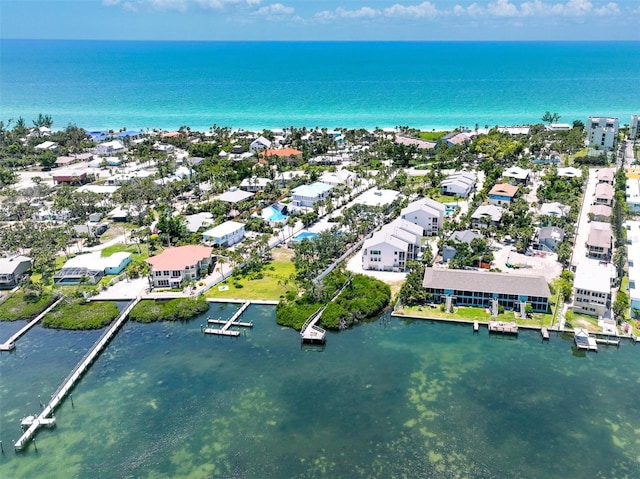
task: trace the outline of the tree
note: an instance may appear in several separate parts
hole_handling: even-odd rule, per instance
[[[44,127],[49,128],[52,126],[53,122],[51,115],[44,115],[40,113],[37,118],[37,119],[33,121],[33,125],[37,128]]]
[[[542,122],[547,122],[550,126],[553,122],[554,123],[558,122],[561,117],[557,112],[552,113],[548,111],[546,111],[544,115],[542,117]]]
[[[619,322],[625,319],[627,310],[628,310],[630,305],[629,296],[623,291],[619,290],[616,295],[616,298],[614,302],[613,307],[614,316],[618,322]]]

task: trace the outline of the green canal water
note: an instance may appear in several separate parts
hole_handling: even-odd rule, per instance
[[[54,332],[37,327],[18,342],[15,353],[0,355],[0,436],[6,452],[0,458],[1,478],[393,478],[495,478],[640,477],[640,381],[637,371],[640,348],[627,343],[586,355],[573,350],[571,338],[552,335],[551,342],[543,343],[536,332],[524,332],[516,339],[488,336],[486,329],[474,336],[471,326],[405,320],[375,321],[329,337],[325,349],[301,348],[298,333],[276,326],[274,307],[251,306],[242,319],[254,321],[255,327],[237,339],[205,336],[200,331],[204,316],[185,323],[137,324],[128,322],[73,391],[57,412],[57,428],[41,431],[26,451],[16,455],[11,445],[19,435],[19,418],[39,409],[39,397],[47,399],[100,332]],[[228,318],[237,307],[213,305],[210,314]]]

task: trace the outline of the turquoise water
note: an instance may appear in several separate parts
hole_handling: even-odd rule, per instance
[[[316,237],[317,233],[307,231],[303,231],[293,236],[293,241],[299,241],[306,240],[304,239],[310,240]]]
[[[4,120],[22,115],[30,122],[40,113],[53,114],[54,126],[63,127],[72,122],[89,130],[105,128],[177,128],[183,125],[206,130],[213,124],[254,129],[291,127],[391,127],[405,125],[424,128],[530,123],[538,122],[545,111],[559,112],[562,121],[585,120],[588,115],[620,116],[622,125],[640,108],[640,42],[540,42],[536,43],[404,42],[269,42],[257,43],[58,41],[1,40],[0,45],[0,118]]]
[[[42,430],[37,437],[38,453],[32,447],[17,457],[8,445],[18,436],[19,417],[38,408],[37,394],[49,395],[95,337],[95,333],[58,333],[37,328],[21,341],[15,354],[1,354],[0,430],[6,453],[0,457],[0,477],[23,478],[140,478],[196,478],[219,477],[268,478],[326,478],[453,477],[496,478],[639,477],[640,417],[635,410],[640,387],[635,371],[639,350],[629,343],[588,355],[573,350],[571,338],[554,336],[545,344],[536,332],[524,332],[516,339],[488,336],[485,329],[475,336],[469,327],[422,321],[373,322],[330,336],[324,349],[301,348],[298,333],[275,325],[273,307],[250,306],[243,319],[253,320],[255,327],[237,339],[205,336],[199,330],[205,316],[187,323],[127,324],[73,392],[74,407],[68,399],[57,412],[58,424],[54,430]],[[238,306],[212,306],[211,315],[228,318]]]

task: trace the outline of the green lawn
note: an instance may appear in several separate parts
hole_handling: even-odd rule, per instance
[[[448,313],[441,311],[439,306],[433,307],[429,305],[425,305],[423,306],[404,306],[397,313],[409,316],[416,316],[434,319],[455,320],[472,321],[476,320],[481,321],[488,321],[490,318],[490,314],[485,310],[480,308],[466,307],[457,307],[453,313]]]
[[[584,328],[590,331],[597,332],[601,332],[602,330],[598,324],[598,318],[592,316],[576,313],[570,310],[567,314],[565,325],[565,328],[569,329]]]
[[[146,259],[150,256],[147,243],[143,243],[139,245],[140,247],[140,252],[138,249],[138,245],[134,244],[125,245],[123,244],[118,244],[107,247],[101,251],[101,257],[107,257],[117,252],[127,252],[132,253],[132,261],[142,260]]]
[[[421,131],[419,135],[420,138],[429,141],[437,141],[448,133],[447,131]]]
[[[265,266],[261,273],[262,278],[248,276],[240,278],[231,277],[222,283],[215,286],[205,293],[206,297],[211,298],[233,298],[263,300],[278,300],[289,290],[295,290],[294,282],[289,278],[295,273],[295,268],[292,262],[287,260],[274,260]],[[228,286],[228,290],[220,291],[219,286]]]

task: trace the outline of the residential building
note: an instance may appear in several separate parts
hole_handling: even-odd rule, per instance
[[[402,135],[396,135],[395,140],[396,144],[401,144],[407,146],[415,146],[419,149],[432,149],[436,147],[437,142],[420,139]]]
[[[210,226],[213,222],[213,214],[209,212],[202,212],[194,214],[185,216],[187,231],[194,233],[198,232],[201,228]]]
[[[630,125],[629,130],[629,139],[632,140],[636,140],[640,139],[640,115],[631,115]]]
[[[243,240],[245,232],[245,224],[233,221],[227,221],[202,233],[202,238],[205,243],[211,245],[229,247]]]
[[[332,186],[321,182],[313,182],[315,183],[299,186],[291,191],[293,205],[297,207],[308,208],[312,208],[317,202],[325,200],[329,195],[330,190],[333,188]]]
[[[253,193],[264,190],[268,184],[274,181],[268,178],[264,178],[253,176],[250,178],[244,178],[240,184],[240,189],[244,191],[252,192]]]
[[[335,187],[340,186],[345,186],[352,189],[355,185],[357,180],[357,174],[346,169],[341,169],[334,172],[326,171],[321,175],[320,180],[323,183],[328,184]]]
[[[230,190],[216,197],[218,200],[234,204],[247,200],[255,195],[254,193],[245,191],[232,187]]]
[[[272,142],[262,136],[258,137],[258,138],[251,142],[249,149],[250,151],[256,153],[254,152],[264,151],[270,148],[272,144]]]
[[[490,204],[488,205],[482,205],[478,207],[471,217],[471,224],[473,228],[485,228],[492,225],[498,225],[500,222],[503,214],[505,210],[501,207]]]
[[[586,128],[588,144],[591,147],[601,149],[612,149],[619,129],[619,122],[618,118],[602,117],[589,117],[587,120]]]
[[[627,205],[629,209],[632,213],[640,213],[640,179],[630,175],[628,172],[627,176],[625,188],[625,196]]]
[[[597,184],[608,184],[614,187],[615,181],[615,169],[611,168],[603,168],[597,171]]]
[[[277,158],[292,159],[301,160],[303,155],[302,151],[292,148],[282,148],[280,149],[268,149],[264,151],[262,155],[264,159],[268,161],[271,158]]]
[[[102,156],[113,155],[126,152],[127,150],[124,144],[119,140],[114,140],[106,142],[96,145],[96,154]]]
[[[640,319],[640,221],[628,221],[624,223],[627,230],[627,252],[628,274],[629,280],[627,293],[629,294],[631,314],[633,318]]]
[[[423,286],[430,295],[428,302],[450,306],[468,306],[497,309],[496,303],[506,309],[521,312],[526,305],[530,304],[534,312],[548,312],[551,293],[545,278],[541,276],[528,276],[509,273],[443,269],[425,268]]]
[[[440,190],[442,194],[453,195],[464,198],[468,197],[475,186],[476,180],[476,176],[474,172],[458,171],[451,174],[444,180],[440,184]]]
[[[557,217],[563,217],[567,216],[570,210],[570,207],[561,203],[557,202],[550,203],[543,203],[540,207],[539,215],[547,215]]]
[[[614,194],[614,187],[607,183],[600,183],[596,185],[594,203],[598,205],[613,206]]]
[[[58,148],[58,143],[53,141],[46,141],[44,142],[39,144],[35,146],[35,149],[38,150],[45,151],[50,150],[52,151]]]
[[[388,271],[395,271],[397,272],[406,270],[406,264],[409,247],[409,242],[401,239],[397,236],[382,231],[378,231],[372,235],[372,237],[364,241],[362,253],[362,268],[365,270]]]
[[[475,239],[483,239],[484,237],[480,233],[470,230],[466,230],[462,231],[457,231],[453,232],[443,246],[442,261],[444,264],[454,258],[457,252],[456,245],[463,243],[470,244]]]
[[[578,313],[601,317],[606,316],[611,304],[611,297],[612,275],[615,279],[615,266],[608,264],[603,264],[599,261],[587,259],[583,259],[577,264],[574,280],[573,297],[573,310]]]
[[[594,258],[605,260],[610,260],[612,252],[613,235],[611,225],[608,223],[593,221],[591,221],[586,245],[587,247],[587,255]]]
[[[382,206],[389,205],[397,199],[401,197],[401,193],[395,190],[379,189],[374,187],[357,196],[353,201],[358,204],[370,206]]]
[[[21,280],[32,267],[32,258],[25,256],[20,255],[4,258],[0,258],[0,289],[11,289],[19,285]]]
[[[446,209],[445,205],[429,198],[424,198],[408,204],[406,207],[401,210],[401,218],[418,225],[423,228],[423,236],[433,236],[438,234],[442,227]]]
[[[189,245],[187,246],[172,247],[164,250],[161,254],[151,257],[146,260],[151,266],[150,281],[153,287],[170,288],[180,288],[183,282],[198,279],[201,271],[211,272],[213,264],[211,256],[213,248],[199,245]]]
[[[59,170],[55,172],[52,176],[54,184],[58,185],[61,184],[65,184],[78,186],[87,183],[89,179],[86,171],[81,170],[69,169],[64,170]]]
[[[94,252],[76,256],[67,260],[61,269],[53,277],[54,283],[62,285],[67,284],[76,284],[82,281],[85,281],[90,284],[96,284],[100,279],[106,275],[115,275],[120,274],[131,261],[131,253],[125,252],[117,252],[107,257],[103,257],[100,252]]]
[[[513,166],[504,171],[503,176],[509,183],[526,185],[529,181],[531,174],[531,170],[521,168],[516,166]]]
[[[532,249],[550,252],[556,252],[558,245],[565,239],[565,233],[563,229],[555,226],[546,226],[538,229],[535,236]]]
[[[557,176],[561,177],[572,178],[581,178],[582,176],[582,170],[574,167],[563,167],[557,169]]]
[[[282,226],[287,223],[288,218],[287,214],[288,212],[288,208],[286,204],[276,203],[262,209],[261,214],[262,219],[271,227],[278,227]]]
[[[511,185],[507,183],[501,183],[493,186],[493,188],[489,191],[488,195],[490,204],[497,206],[509,205],[513,200],[518,191],[518,186]]]
[[[406,242],[408,245],[406,260],[409,261],[417,259],[422,250],[422,232],[419,226],[405,220],[399,218],[382,227],[380,231]]]
[[[589,214],[592,220],[600,222],[610,222],[612,214],[612,207],[602,204],[595,204],[589,209]]]

